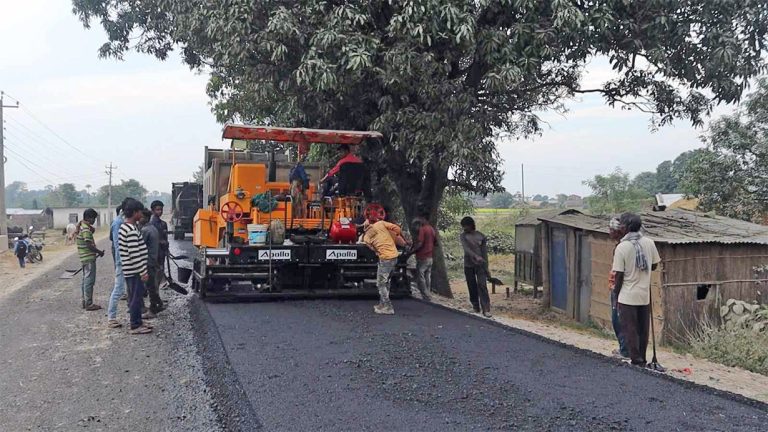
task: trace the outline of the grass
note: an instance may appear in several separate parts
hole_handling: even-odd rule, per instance
[[[701,321],[697,330],[691,332],[688,336],[688,343],[692,354],[696,356],[729,366],[739,367],[757,373],[768,375],[768,331],[757,332],[748,327],[738,326],[732,329],[728,329],[711,324],[707,319]]]

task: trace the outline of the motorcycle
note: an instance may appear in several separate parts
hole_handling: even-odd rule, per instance
[[[42,250],[45,244],[40,239],[34,239],[29,245],[27,254],[26,258],[28,263],[42,262],[43,260]]]
[[[30,225],[28,232],[30,237],[30,242],[26,258],[29,263],[41,262],[43,259],[42,250],[45,243],[39,239],[32,239],[32,235],[34,231],[34,227]]]

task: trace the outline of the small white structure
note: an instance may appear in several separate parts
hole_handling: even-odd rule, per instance
[[[82,220],[84,211],[89,208],[93,208],[99,215],[99,216],[96,222],[96,227],[107,226],[109,227],[115,216],[114,209],[110,211],[105,207],[78,207],[74,208],[53,208],[53,229],[65,229],[68,224],[72,223],[76,223]]]

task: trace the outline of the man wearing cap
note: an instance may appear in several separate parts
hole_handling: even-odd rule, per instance
[[[379,259],[377,270],[377,286],[380,297],[380,303],[374,306],[374,312],[378,314],[386,314],[391,315],[395,313],[389,295],[390,278],[395,268],[399,254],[397,247],[398,244],[405,245],[406,243],[399,226],[379,219],[375,216],[371,216],[364,222],[364,232],[361,240],[372,250],[376,253]]]

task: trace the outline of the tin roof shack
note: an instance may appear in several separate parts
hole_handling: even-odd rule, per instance
[[[34,209],[8,208],[6,212],[8,220],[8,226],[13,233],[27,232],[31,225],[37,231],[45,230],[52,227],[52,213],[51,209]]]
[[[768,227],[728,218],[681,210],[668,210],[663,212],[642,213],[645,233],[655,241],[662,260],[660,270],[653,273],[652,284],[654,323],[658,337],[665,342],[681,339],[702,320],[719,320],[719,308],[728,298],[764,303],[768,302],[768,290],[759,288],[762,276],[755,276],[755,268],[768,262]],[[614,244],[608,236],[608,219],[577,213],[554,216],[542,221],[542,271],[545,299],[551,307],[583,322],[590,319],[610,329],[610,308],[608,276],[611,269]]]
[[[556,209],[550,210],[537,211],[519,219],[515,224],[515,268],[514,273],[515,277],[514,286],[515,293],[519,286],[524,284],[533,287],[533,297],[537,298],[538,288],[542,286],[541,255],[540,251],[541,239],[541,228],[542,222],[538,218],[548,218],[567,213],[575,212],[575,210],[569,210]]]

